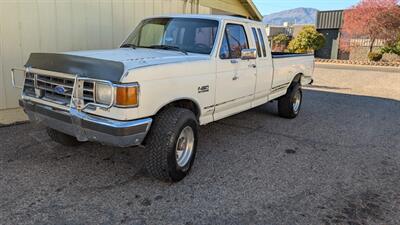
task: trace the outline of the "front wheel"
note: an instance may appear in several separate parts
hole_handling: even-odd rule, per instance
[[[151,129],[146,140],[147,146],[146,145],[147,151],[146,168],[150,175],[160,180],[176,182],[181,180],[189,173],[194,161],[196,152],[198,135],[198,124],[195,115],[190,110],[179,108],[171,107],[159,113],[155,118]]]
[[[278,101],[278,111],[280,116],[286,118],[292,119],[297,117],[300,111],[303,97],[301,88],[299,84],[294,84],[296,85],[291,86],[288,91],[286,95],[281,97]]]

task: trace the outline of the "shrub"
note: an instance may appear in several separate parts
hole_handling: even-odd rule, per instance
[[[282,45],[287,46],[287,45],[290,41],[290,37],[285,34],[281,34],[283,33],[279,34],[273,37],[273,43],[277,45]]]
[[[381,49],[381,53],[388,53],[395,54],[399,56],[400,56],[400,32],[398,36],[398,40],[394,42],[388,43]]]
[[[381,60],[383,56],[384,55],[380,52],[371,52],[369,53],[368,54],[368,59],[371,61],[377,62]]]
[[[296,53],[307,53],[320,49],[324,46],[325,42],[325,38],[321,33],[317,32],[314,26],[304,26],[300,33],[297,36],[297,37],[290,42],[288,48],[289,52]]]

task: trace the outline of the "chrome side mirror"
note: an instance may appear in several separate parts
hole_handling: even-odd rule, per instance
[[[247,60],[256,59],[257,57],[257,49],[243,49],[241,52],[241,59],[243,60]]]

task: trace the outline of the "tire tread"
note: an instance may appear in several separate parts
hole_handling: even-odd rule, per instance
[[[301,93],[301,91],[300,84],[296,83],[293,83],[289,88],[287,93],[278,100],[278,112],[280,117],[291,119],[296,118],[298,114],[295,114],[293,111],[291,100],[293,96],[292,96],[294,91],[299,89]]]
[[[174,178],[169,174],[168,167],[168,157],[170,149],[174,147],[174,142],[176,134],[179,128],[177,126],[179,119],[185,116],[188,116],[195,120],[196,119],[194,115],[190,110],[182,108],[171,107],[166,109],[158,114],[155,118],[151,129],[149,132],[147,139],[147,147],[148,155],[146,161],[146,168],[150,175],[160,180],[167,181],[174,181]]]

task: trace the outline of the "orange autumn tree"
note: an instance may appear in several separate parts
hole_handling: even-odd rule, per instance
[[[350,46],[350,40],[354,38],[368,38],[370,41],[369,52],[372,52],[375,42],[379,39],[384,40],[387,44],[396,41],[400,35],[400,13],[399,0],[360,0],[362,1],[344,12],[344,20],[341,32],[342,33],[341,46],[341,50],[349,50]]]

